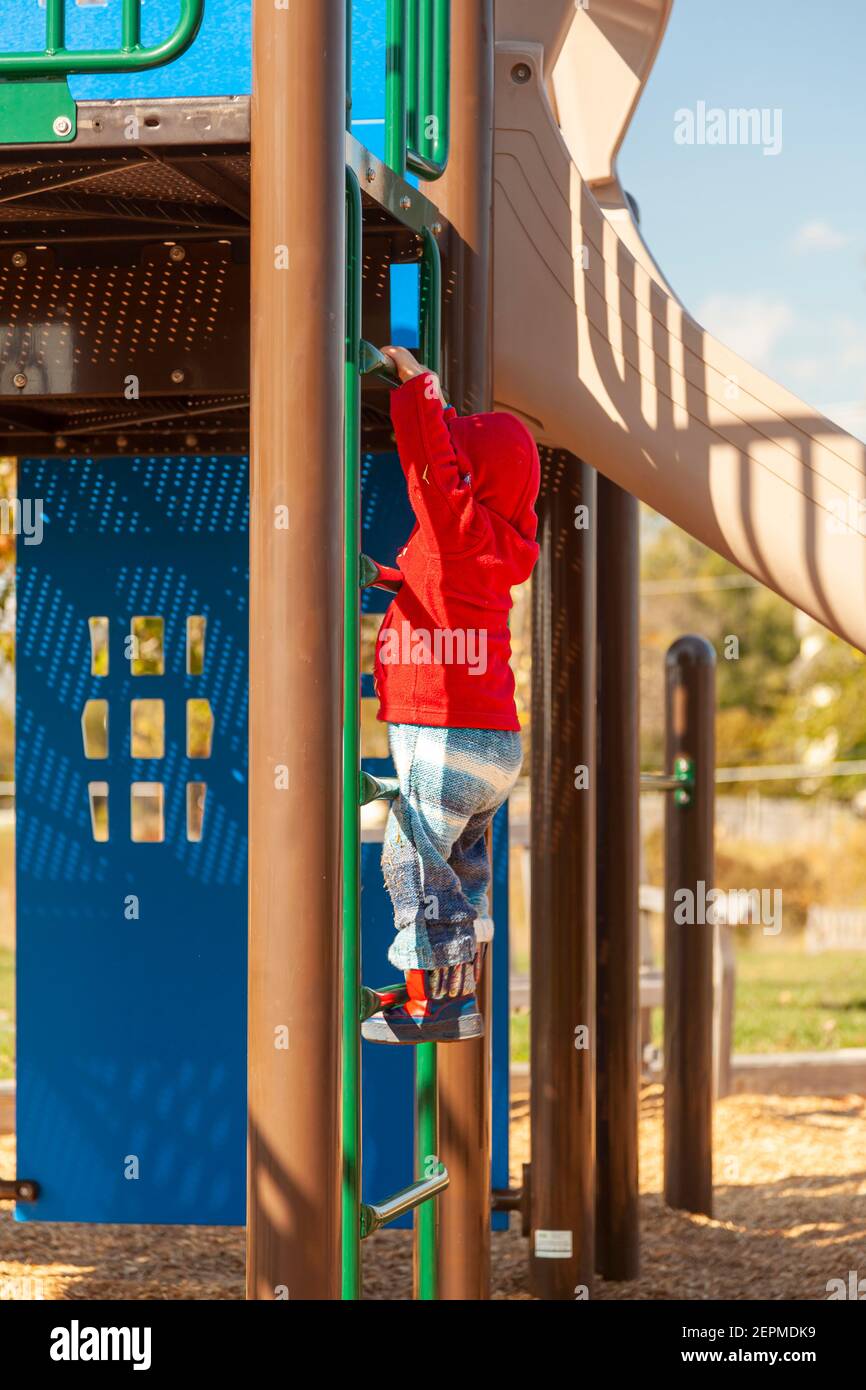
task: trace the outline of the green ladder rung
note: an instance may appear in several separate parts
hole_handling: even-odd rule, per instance
[[[392,386],[398,386],[400,383],[396,365],[393,359],[379,350],[376,346],[365,340],[361,340],[359,355],[359,371],[361,375],[369,375],[374,374]]]
[[[387,777],[377,778],[362,770],[359,775],[359,791],[360,805],[366,805],[376,800],[395,800],[399,795],[399,784],[397,778]]]
[[[689,806],[695,787],[695,774],[693,760],[686,755],[679,755],[674,760],[673,773],[641,773],[639,781],[641,787],[648,790],[673,791],[675,804],[681,806]]]
[[[365,1021],[384,1008],[404,1003],[408,997],[408,991],[404,982],[392,986],[388,986],[377,989],[363,986],[361,990],[360,1003],[360,1023]]]
[[[416,1182],[378,1204],[362,1203],[360,1211],[360,1234],[362,1240],[367,1238],[370,1234],[420,1206],[446,1189],[450,1180],[446,1169],[442,1167],[440,1172],[433,1177]]]

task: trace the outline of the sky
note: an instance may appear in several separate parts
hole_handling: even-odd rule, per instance
[[[859,0],[733,0],[674,0],[672,17],[652,73],[621,152],[618,169],[624,187],[638,199],[644,236],[663,272],[696,319],[714,335],[855,435],[866,441],[866,89],[866,2]],[[707,109],[755,108],[767,110],[766,145],[781,144],[777,154],[765,154],[762,144],[681,144],[674,135],[686,132],[685,109],[697,116],[699,101]]]

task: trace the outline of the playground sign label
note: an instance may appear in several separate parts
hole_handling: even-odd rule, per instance
[[[564,1259],[573,1258],[573,1233],[569,1230],[540,1230],[535,1231],[534,1246],[534,1253],[537,1258]]]

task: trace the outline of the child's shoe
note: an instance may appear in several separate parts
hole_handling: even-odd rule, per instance
[[[485,1022],[477,1007],[474,961],[463,964],[431,970],[411,970],[405,972],[407,995],[405,1002],[387,1007],[361,1024],[362,1036],[368,1041],[393,1044],[398,1043],[448,1042],[483,1036]]]

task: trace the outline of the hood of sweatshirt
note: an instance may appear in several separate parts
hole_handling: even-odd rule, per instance
[[[536,541],[537,521],[535,506],[540,484],[540,463],[536,443],[529,429],[509,412],[493,412],[459,417],[452,406],[443,413],[465,479],[477,501],[505,523],[496,527],[500,544],[516,575],[515,582],[521,582],[531,571],[538,554]]]

